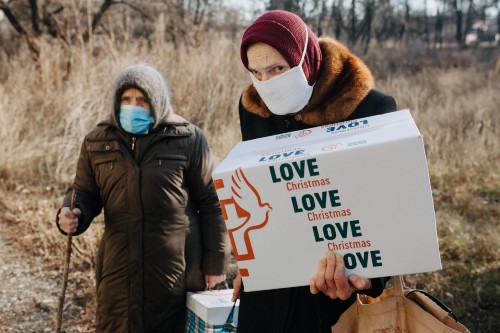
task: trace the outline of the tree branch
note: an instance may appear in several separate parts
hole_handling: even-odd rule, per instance
[[[114,5],[121,4],[125,5],[133,9],[138,12],[144,17],[151,20],[152,18],[144,12],[138,7],[125,1],[105,0],[104,1],[98,11],[93,17],[91,25],[90,30],[85,32],[83,36],[83,40],[86,44],[89,40],[91,35],[95,30],[99,24],[102,18],[106,12],[110,7]]]
[[[39,24],[39,12],[37,2],[36,0],[29,0],[29,2],[31,10],[31,17],[32,25],[34,32],[38,35],[40,35],[41,34],[41,30]]]
[[[8,20],[16,31],[20,35],[21,39],[27,46],[32,56],[33,60],[38,61],[40,53],[38,45],[36,43],[21,25],[8,6],[5,2],[1,1],[0,4],[0,9],[5,15]]]
[[[125,1],[114,1],[114,4],[122,4],[129,7],[140,14],[142,16],[150,20],[153,20],[153,18],[146,13],[139,7]]]

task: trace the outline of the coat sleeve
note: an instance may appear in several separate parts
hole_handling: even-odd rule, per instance
[[[192,148],[190,152],[190,159],[186,175],[188,187],[198,214],[198,219],[200,226],[203,252],[202,257],[202,273],[208,275],[218,275],[225,274],[229,263],[231,249],[226,226],[212,178],[212,172],[214,168],[214,159],[204,135],[199,128],[195,127],[195,134]]]
[[[74,188],[76,194],[75,207],[80,209],[82,213],[79,219],[79,222],[77,230],[73,235],[78,235],[87,230],[93,220],[100,212],[102,208],[100,193],[96,183],[93,171],[86,148],[85,141],[84,141],[81,146],[79,157],[77,163],[77,168],[73,184],[69,187],[63,200],[62,207],[70,207],[71,195]],[[59,226],[57,213],[56,220],[56,225],[61,233],[66,234]]]
[[[385,94],[377,90],[373,89],[358,106],[356,109],[346,120],[351,120],[383,114],[395,111],[397,111],[397,104],[395,100],[392,96]]]

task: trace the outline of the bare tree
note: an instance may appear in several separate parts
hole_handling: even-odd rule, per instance
[[[442,2],[442,8],[439,7],[439,2],[438,5],[435,23],[435,34],[434,43],[435,47],[441,47],[443,43],[443,32],[445,17],[446,1],[444,0]]]
[[[28,48],[30,52],[31,56],[33,60],[38,61],[40,54],[39,47],[34,39],[27,32],[22,26],[13,13],[7,3],[0,1],[0,9],[3,13],[14,29],[20,36],[22,41]]]
[[[41,31],[39,23],[39,16],[38,9],[37,0],[29,0],[30,7],[31,11],[31,15],[32,27],[34,31],[37,35],[40,35],[42,31]]]
[[[269,2],[268,9],[285,9],[285,0],[270,0]]]
[[[343,9],[344,5],[343,4],[344,0],[333,0],[331,8],[331,21],[333,21],[333,30],[335,38],[339,39],[343,29],[344,31],[345,29],[343,17]]]
[[[464,35],[464,39],[467,34],[471,32],[473,24],[474,18],[474,0],[469,0],[469,4],[467,12],[467,14],[465,22]]]
[[[429,33],[430,34],[429,28],[429,24],[428,11],[427,13],[428,8],[428,4],[427,0],[424,0],[424,8],[423,12],[424,26],[424,36],[425,44],[428,45],[429,45],[430,39]]]
[[[155,39],[162,38],[173,42],[174,46],[182,44],[200,45],[203,40],[200,36],[208,31],[222,31],[226,27],[235,36],[242,27],[241,20],[236,19],[239,11],[226,7],[222,0],[151,0],[146,2],[138,0],[103,0],[85,1],[63,0],[31,0],[19,1],[0,0],[0,10],[4,13],[7,23],[13,27],[13,32],[36,60],[39,56],[38,44],[43,34],[46,41],[49,36],[69,44],[81,42],[83,46],[103,33],[119,40],[131,37],[146,40],[148,45],[152,45]],[[435,16],[428,12],[428,0],[424,0],[422,13],[412,7],[416,2],[409,0],[259,0],[258,3],[267,5],[269,9],[284,9],[297,13],[315,30],[318,35],[331,34],[339,40],[342,36],[351,47],[360,43],[366,53],[374,39],[378,42],[384,42],[390,40],[398,41],[422,38],[428,46],[432,44],[432,33],[434,33],[434,45],[439,46],[451,37],[459,45],[465,45],[465,35],[470,32],[476,19],[485,19],[488,8],[498,8],[500,0],[437,0],[438,10]],[[223,21],[226,15],[230,16],[233,23]],[[497,18],[498,28],[500,33],[500,18]],[[114,10],[119,4],[123,11]],[[94,47],[99,43],[91,43]]]
[[[357,21],[356,6],[357,2],[355,0],[351,0],[351,6],[349,12],[349,19],[350,25],[349,23],[348,37],[350,45],[354,45],[356,43],[357,39]]]
[[[108,9],[114,4],[116,4],[116,2],[112,0],[104,0],[99,9],[93,16],[90,28],[83,34],[83,40],[86,44],[89,41],[90,37],[93,33],[100,22],[102,18]]]
[[[453,0],[452,2],[452,6],[455,12],[455,38],[458,45],[462,46],[463,44],[463,39],[464,41],[462,30],[463,32],[463,1],[461,0]]]
[[[60,3],[51,4],[47,1],[45,1],[42,6],[42,10],[41,21],[43,24],[45,29],[52,37],[60,39],[67,43],[67,38],[61,30],[60,25],[57,18],[58,14],[64,10],[64,5]],[[38,14],[34,14],[32,11],[32,17],[38,17]],[[33,6],[33,10],[38,11],[37,6]],[[32,2],[36,4],[36,0]]]
[[[305,12],[304,9],[306,5],[307,1],[308,0],[269,0],[268,10],[279,9],[289,11],[297,14],[301,16],[305,16]]]
[[[93,16],[91,24],[88,30],[82,36],[84,43],[88,43],[92,35],[100,23],[102,19],[108,10],[114,5],[124,5],[129,7],[140,14],[142,16],[148,19],[152,19],[142,8],[135,5],[126,1],[112,0],[104,0],[98,10]]]
[[[364,49],[364,53],[367,53],[372,36],[372,24],[374,19],[376,7],[375,0],[365,0],[364,6],[364,10],[365,14],[362,24],[362,38]]]
[[[406,35],[406,42],[408,43],[410,39],[411,35],[411,10],[409,2],[409,0],[405,0],[404,5],[404,20],[403,31],[401,32],[401,36],[403,39]]]
[[[317,17],[316,27],[315,29],[318,36],[322,36],[323,34],[323,28],[322,24],[325,20],[328,14],[328,9],[326,5],[326,0],[321,0],[321,9],[318,16]],[[314,2],[317,3],[317,1]]]
[[[497,8],[497,33],[500,34],[500,6],[499,8],[500,4],[500,1],[496,1],[495,7]]]

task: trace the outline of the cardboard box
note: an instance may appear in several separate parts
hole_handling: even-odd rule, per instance
[[[246,291],[272,289],[307,285],[317,269],[318,260],[329,250],[343,254],[348,274],[355,273],[369,278],[434,271],[441,268],[434,209],[423,140],[409,111],[403,110],[396,112],[238,143],[215,170],[213,177]]]
[[[215,325],[221,325],[225,323],[229,315],[234,303],[231,300],[233,293],[233,289],[228,289],[224,290],[218,290],[194,292],[188,292],[187,295],[186,304],[187,308],[194,312],[195,314],[207,323]],[[238,316],[239,300],[237,300],[233,317],[234,326],[237,326]]]

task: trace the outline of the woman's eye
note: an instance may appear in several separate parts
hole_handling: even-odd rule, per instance
[[[274,75],[276,75],[280,74],[285,70],[285,66],[279,65],[274,67],[271,73]]]
[[[253,76],[259,80],[261,80],[262,75],[261,74],[260,72],[256,71],[252,71]]]

